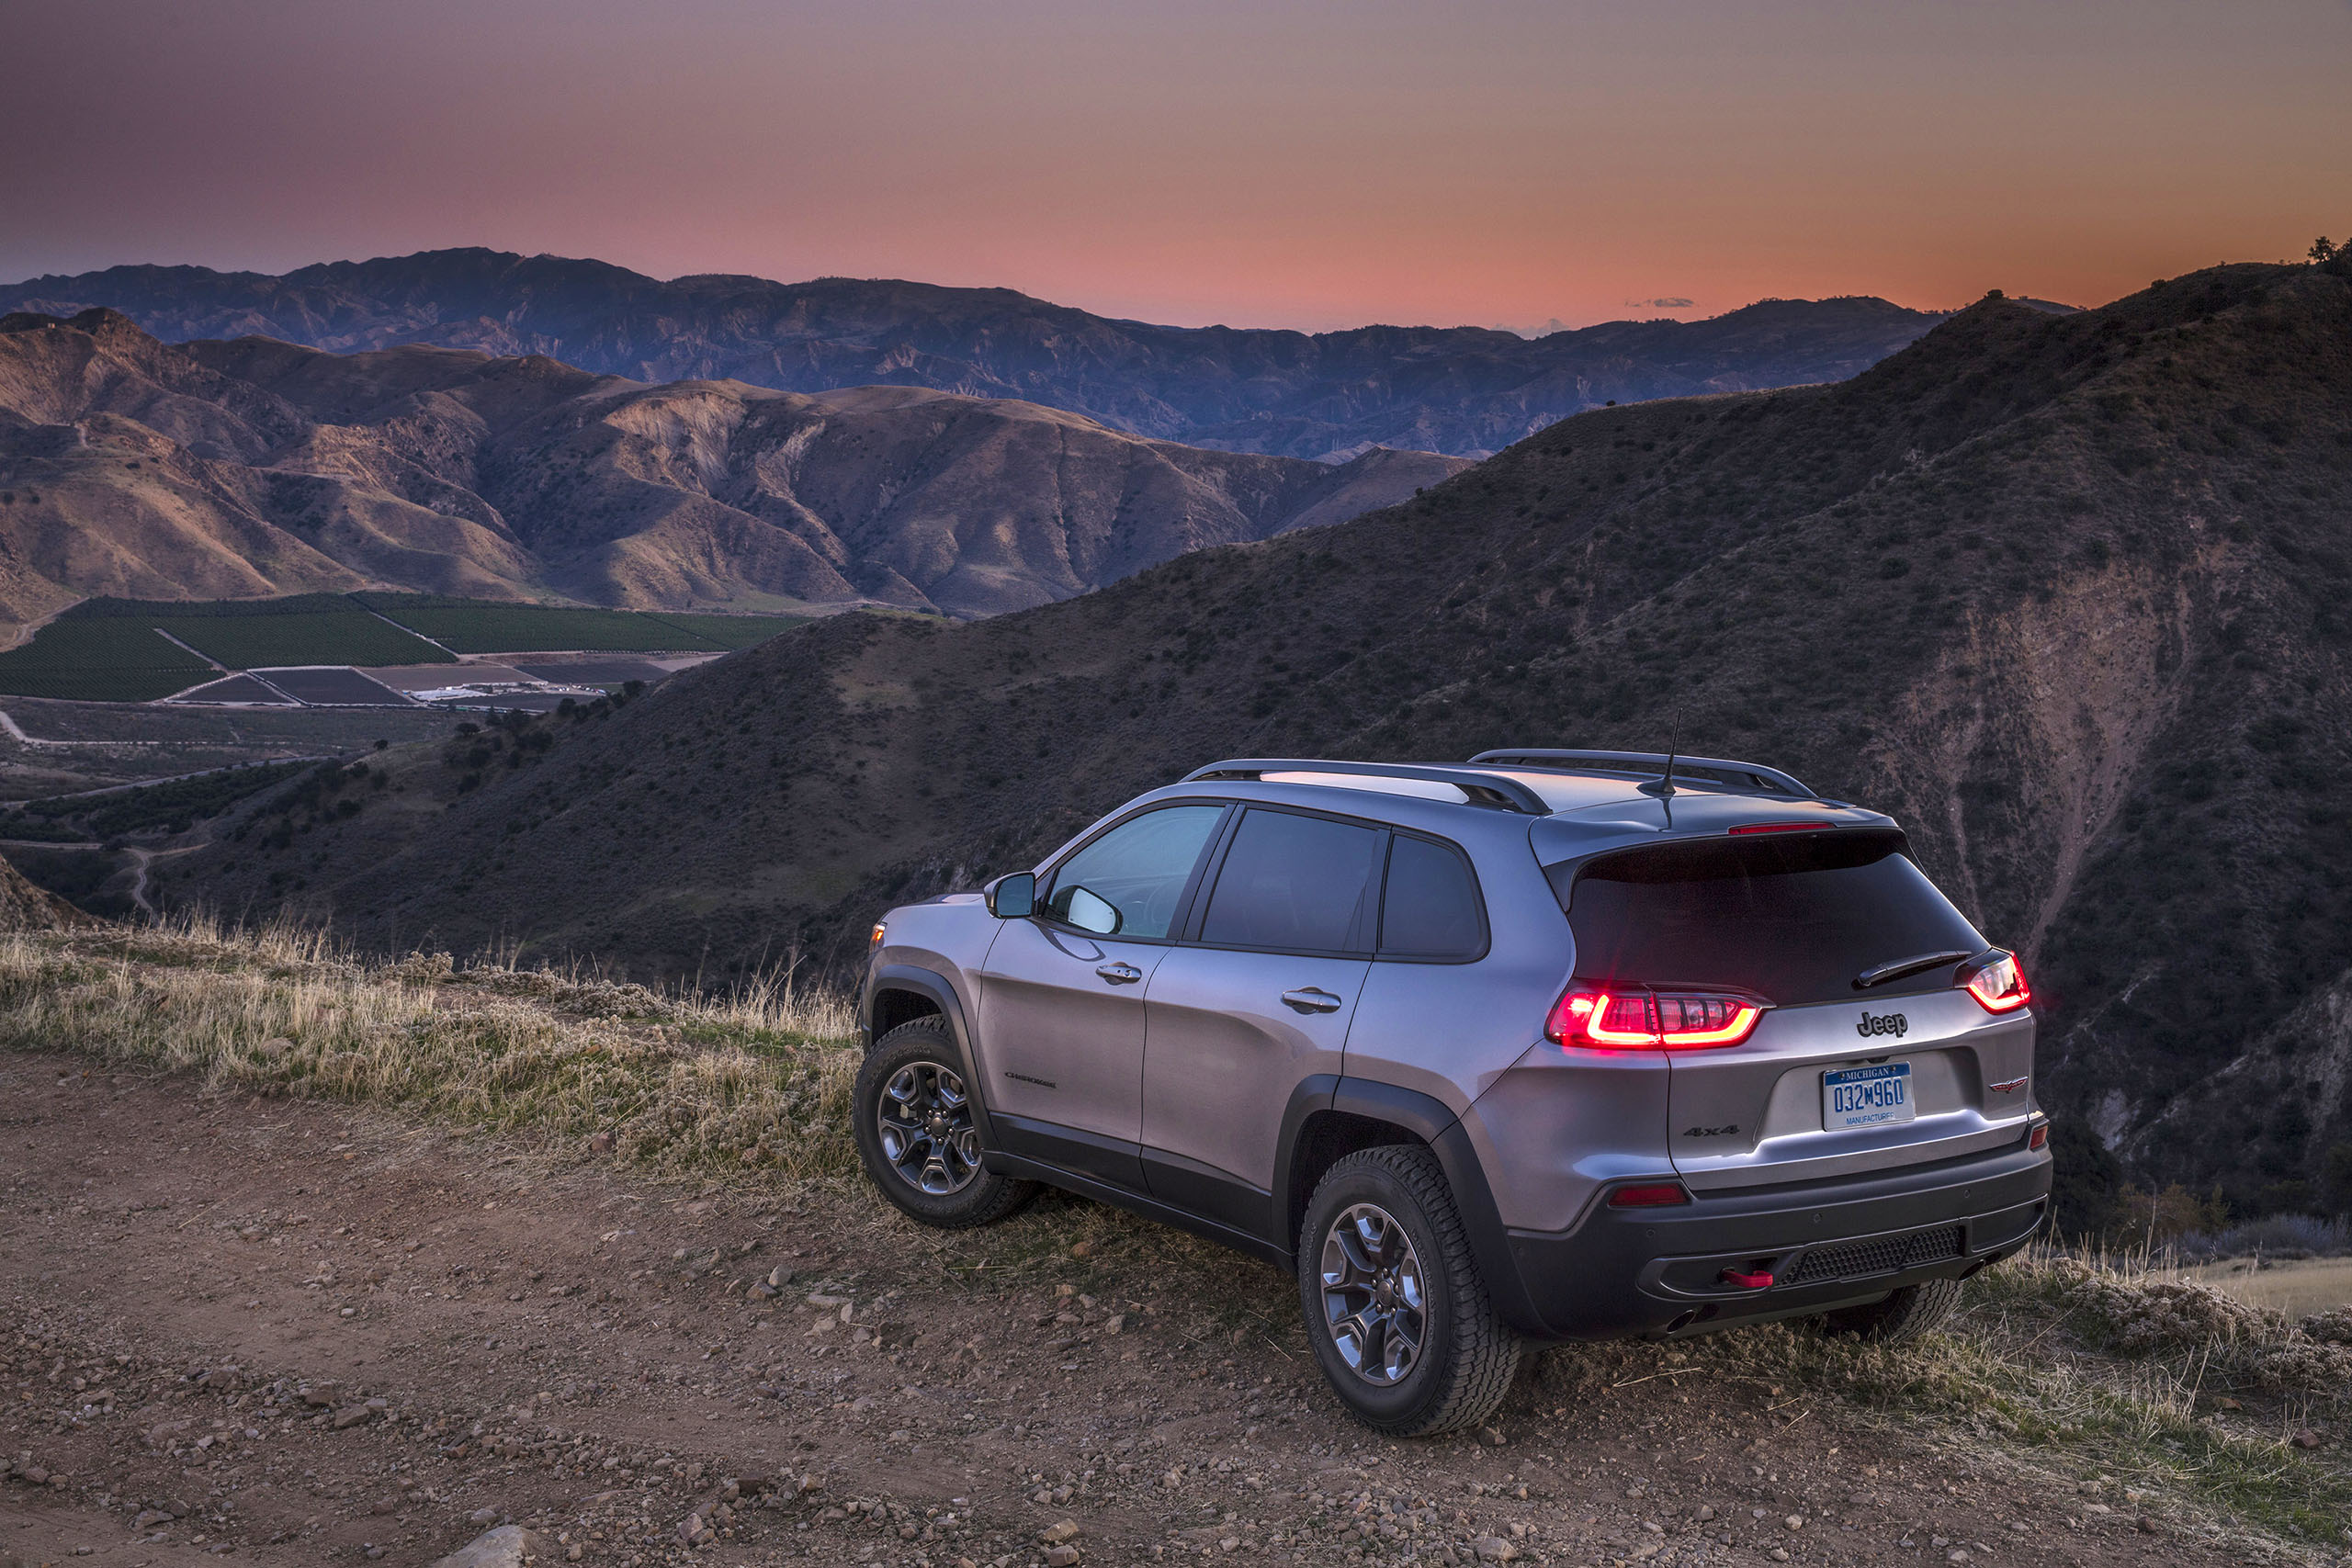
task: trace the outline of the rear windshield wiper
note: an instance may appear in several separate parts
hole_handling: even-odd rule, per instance
[[[1963,949],[1920,954],[1893,961],[1866,970],[1854,977],[1852,985],[1856,990],[1865,989],[1928,969],[1971,957],[1972,953]]]

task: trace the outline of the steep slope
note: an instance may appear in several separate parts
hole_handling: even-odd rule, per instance
[[[65,314],[96,305],[118,309],[165,340],[265,335],[345,353],[421,343],[507,355],[539,355],[643,381],[728,379],[804,393],[878,383],[1025,400],[1082,414],[1116,430],[1223,449],[1330,459],[1381,446],[1482,457],[1561,417],[1603,403],[1843,379],[1910,342],[1942,318],[1870,299],[1762,302],[1706,321],[1619,321],[1530,340],[1485,329],[1374,326],[1322,334],[1223,328],[1182,329],[1105,319],[1003,289],[956,289],[900,281],[824,278],[794,285],[722,274],[660,281],[600,262],[465,249],[306,267],[280,276],[184,266],[126,266],[0,287],[0,309]]]
[[[1498,743],[1664,747],[1770,759],[1829,792],[1897,812],[1930,868],[1993,939],[2023,949],[2047,1010],[2045,1090],[2166,1179],[2225,1182],[2244,1202],[2288,1203],[2352,1123],[2339,1069],[2298,1078],[2294,1009],[2348,976],[2342,934],[2352,920],[2352,634],[2342,609],[2352,569],[2352,280],[2307,268],[2239,265],[2189,276],[2076,317],[1988,300],[1848,384],[1599,411],[1563,423],[1407,504],[1336,527],[1184,557],[1093,595],[963,628],[854,615],[690,674],[622,712],[535,731],[519,750],[417,760],[408,791],[423,836],[394,813],[197,859],[207,897],[330,912],[364,941],[515,942],[639,974],[729,975],[794,950],[844,966],[879,908],[1026,863],[1124,796],[1221,754],[1460,757]]]
[[[707,380],[655,387],[593,374],[548,359],[415,346],[342,356],[258,337],[165,346],[115,311],[93,310],[69,320],[19,313],[0,321],[0,615],[22,622],[92,592],[138,598],[240,597],[379,583],[498,598],[553,592],[636,606],[874,601],[974,615],[1063,599],[1193,547],[1252,539],[1388,503],[1464,467],[1462,459],[1376,450],[1338,466],[1143,441],[1038,405],[894,388],[855,389],[808,397]]]

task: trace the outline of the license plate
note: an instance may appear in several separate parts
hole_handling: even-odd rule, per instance
[[[1823,1108],[1825,1130],[1839,1130],[1906,1122],[1916,1119],[1916,1107],[1909,1091],[1911,1066],[1906,1062],[1831,1071],[1823,1074]]]

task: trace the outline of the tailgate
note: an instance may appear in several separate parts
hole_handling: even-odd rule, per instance
[[[1947,1158],[2000,1145],[2023,1136],[2030,1113],[2034,1023],[2030,1010],[1991,1016],[1963,990],[1771,1009],[1738,1047],[1672,1052],[1668,1096],[1674,1164],[1692,1190],[1722,1189],[1838,1176]]]

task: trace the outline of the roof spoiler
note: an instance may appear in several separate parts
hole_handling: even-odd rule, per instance
[[[1472,767],[1519,768],[1556,772],[1632,773],[1662,778],[1670,761],[1675,778],[1746,792],[1812,799],[1821,797],[1790,773],[1753,762],[1662,753],[1586,750],[1509,749],[1483,751],[1469,761]]]
[[[1471,805],[1535,816],[1550,816],[1552,808],[1524,783],[1470,766],[1365,763],[1311,759],[1239,759],[1216,761],[1185,775],[1184,783],[1261,779],[1265,773],[1313,773],[1443,784],[1461,789]]]

